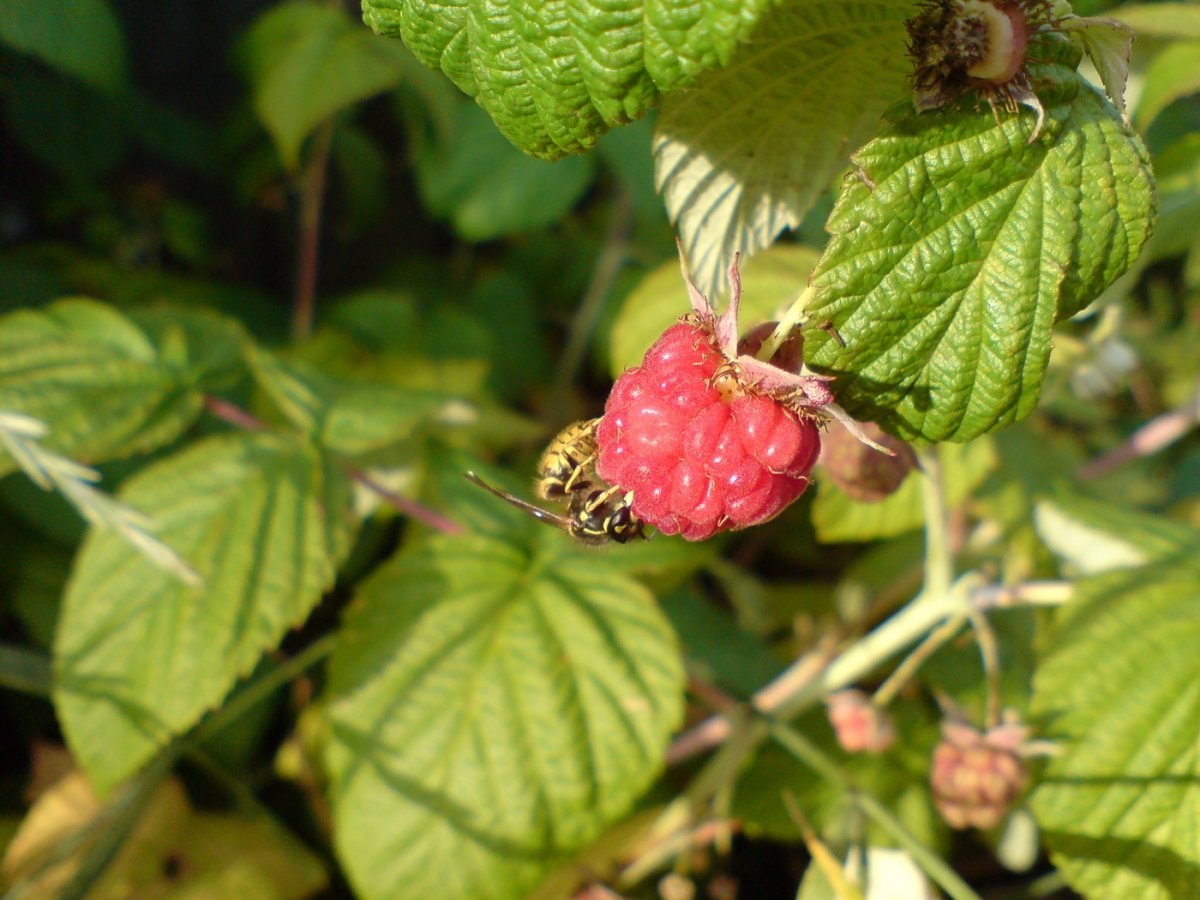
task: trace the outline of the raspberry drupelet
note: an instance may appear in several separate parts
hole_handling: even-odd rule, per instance
[[[749,527],[773,519],[805,491],[820,449],[820,426],[826,413],[844,420],[845,414],[833,404],[826,377],[791,370],[800,368],[796,341],[787,341],[769,363],[739,351],[737,321],[741,290],[736,258],[729,271],[731,295],[728,309],[719,318],[684,272],[693,311],[666,330],[648,351],[641,364],[622,373],[611,391],[597,435],[596,472],[605,482],[632,495],[632,513],[666,534],[679,534],[690,541],[704,540],[719,532]]]

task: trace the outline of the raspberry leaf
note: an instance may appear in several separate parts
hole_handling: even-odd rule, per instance
[[[322,446],[345,455],[356,456],[383,451],[414,437],[421,427],[432,422],[443,412],[448,419],[456,409],[457,414],[469,420],[477,414],[474,409],[461,401],[432,391],[332,378],[315,367],[299,362],[286,362],[259,347],[252,352],[252,370],[258,383],[290,422]]]
[[[506,537],[488,525],[483,533],[422,541],[388,563],[365,584],[346,623],[332,664],[328,761],[335,789],[335,840],[352,882],[363,897],[426,896],[467,898],[523,896],[552,868],[628,810],[659,770],[667,739],[681,716],[682,672],[674,635],[644,586],[613,572],[591,555],[564,548],[565,537],[537,524]],[[490,506],[505,505],[467,485]]]
[[[592,156],[568,158],[554,164],[526,156],[505,140],[479,108],[464,100],[456,105],[444,140],[431,140],[416,159],[417,185],[430,212],[449,221],[460,236],[469,241],[483,241],[547,226],[566,216],[590,185],[596,168]]]
[[[298,164],[300,147],[308,134],[322,121],[359,101],[398,84],[416,65],[410,56],[393,43],[377,39],[333,6],[304,3],[287,3],[277,7],[259,19],[246,36],[240,50],[253,86],[255,111],[271,135],[285,167],[293,168]]]
[[[780,6],[764,17],[752,40],[737,52],[728,66],[705,73],[690,90],[665,97],[657,126],[655,144],[656,181],[683,242],[695,281],[709,295],[723,285],[725,272],[736,251],[749,255],[771,244],[783,229],[795,227],[838,171],[846,166],[847,154],[879,130],[879,115],[903,93],[909,65],[905,52],[904,20],[914,12],[909,0],[873,0],[869,3],[809,2]]]
[[[144,469],[121,487],[119,499],[153,518],[161,526],[154,535],[177,551],[203,578],[203,587],[191,587],[145,560],[124,538],[110,531],[93,531],[84,542],[67,587],[55,647],[55,705],[72,752],[100,791],[107,790],[134,772],[171,738],[192,727],[206,711],[217,705],[267,648],[276,646],[286,630],[302,621],[332,581],[335,567],[346,551],[352,528],[345,514],[351,501],[348,481],[325,457],[296,443],[261,433],[212,437]]]
[[[1033,410],[1049,357],[1051,325],[1083,308],[1133,262],[1153,227],[1155,207],[1148,157],[1139,139],[1127,130],[1110,104],[1073,71],[1079,54],[1064,45],[1037,47],[1046,58],[1058,53],[1058,63],[1037,66],[1036,86],[1048,117],[1040,137],[1029,143],[1035,117],[965,110],[915,115],[902,109],[884,134],[855,155],[858,177],[847,179],[828,225],[834,235],[813,277],[812,318],[832,320],[845,342],[844,348],[821,332],[811,335],[809,363],[836,376],[838,400],[852,415],[876,422],[905,440],[963,441],[1019,420]]]
[[[1060,489],[1050,497],[1036,501],[1034,511],[1037,534],[1050,550],[1071,566],[1075,572],[1090,575],[1183,557],[1195,551],[1198,535],[1194,528],[1157,516],[1072,493]]]
[[[126,50],[120,24],[106,0],[63,0],[52,6],[36,0],[8,0],[0,20],[0,42],[16,50],[33,55],[48,65],[73,76],[101,90],[114,92],[125,88],[128,79]]]
[[[1063,752],[1049,763],[1043,779],[1032,798],[1032,806],[1055,861],[1073,889],[1091,898],[1168,898],[1197,894],[1200,851],[1194,838],[1200,828],[1200,696],[1200,617],[1195,609],[1200,590],[1200,572],[1192,561],[1110,573],[1080,584],[1078,597],[1066,608],[1051,638],[1041,643],[1050,650],[1035,679],[1035,711],[1051,723],[1047,736],[1059,742]],[[1200,541],[1196,541],[1186,559],[1195,560]]]
[[[646,4],[633,0],[591,6],[550,3],[497,6],[478,0],[433,4],[411,0],[363,0],[364,19],[377,33],[401,38],[419,59],[444,73],[489,113],[502,133],[525,152],[548,159],[588,150],[607,129],[639,118],[658,102],[660,94],[688,85],[702,72],[728,63],[734,47],[752,31],[769,1],[753,0],[735,5],[664,0]]]
[[[245,336],[237,324],[207,313],[173,311],[168,315],[150,312],[131,318],[104,304],[85,299],[62,300],[38,311],[17,311],[0,319],[0,410],[33,416],[49,427],[48,447],[91,464],[152,450],[173,440],[197,419],[202,407],[202,391],[229,378],[242,368],[239,357]],[[0,475],[16,467],[8,454],[0,449]]]

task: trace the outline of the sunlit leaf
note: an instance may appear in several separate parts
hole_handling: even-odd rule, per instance
[[[728,63],[734,46],[749,34],[769,3],[759,0],[734,5],[658,0],[647,4],[634,0],[589,5],[547,4],[497,7],[479,0],[464,0],[438,5],[416,0],[363,0],[365,22],[382,35],[399,36],[424,63],[442,70],[460,89],[477,100],[508,139],[527,152],[547,159],[587,150],[606,129],[639,118],[658,101],[660,94],[687,85],[702,71]]]
[[[85,541],[68,584],[55,645],[55,705],[72,751],[101,792],[133,773],[172,737],[193,726],[203,713],[217,705],[262,654],[305,617],[329,585],[351,535],[348,479],[322,456],[292,441],[260,433],[209,438],[147,468],[124,484],[119,498],[158,521],[157,536],[179,553],[203,577],[203,587],[190,587],[149,563],[112,532],[92,532]]]
[[[1079,54],[1059,41],[1037,48],[1038,53],[1058,61],[1037,66],[1036,86],[1047,117],[1039,135],[1032,142],[1035,116],[1031,111],[995,117],[987,110],[938,111],[917,115],[901,110],[886,132],[855,155],[859,176],[847,180],[828,225],[834,235],[813,277],[812,317],[833,321],[845,345],[818,331],[811,335],[810,365],[836,375],[837,400],[849,411],[906,439],[963,441],[1023,419],[1037,402],[1049,356],[1051,325],[1078,311],[1132,264],[1151,231],[1156,211],[1146,150],[1105,99],[1073,70]]]
[[[521,896],[555,865],[628,810],[661,767],[662,752],[681,714],[682,673],[674,635],[645,588],[574,551],[563,553],[563,537],[537,525],[535,548],[484,535],[434,538],[393,559],[364,586],[335,656],[330,687],[332,730],[327,757],[335,788],[335,841],[353,883],[362,897],[507,898]]]
[[[849,154],[882,127],[881,113],[905,93],[910,64],[905,52],[904,20],[914,12],[909,0],[886,0],[849,4],[833,0],[811,0],[779,6],[764,17],[754,38],[737,51],[729,65],[703,74],[690,90],[667,96],[658,120],[655,144],[656,180],[672,219],[676,223],[699,287],[708,293],[721,284],[734,252],[750,255],[771,244],[783,229],[795,227],[837,173],[847,165]]]
[[[38,311],[22,311],[0,318],[0,410],[32,416],[50,427],[46,445],[89,464],[153,449],[175,438],[200,415],[204,388],[220,383],[237,369],[244,333],[233,323],[205,313],[145,314],[144,325],[99,302],[70,298]],[[13,461],[3,453],[0,471],[12,471]]]
[[[1052,856],[1072,888],[1091,898],[1173,898],[1193,896],[1200,890],[1200,847],[1194,839],[1200,827],[1200,654],[1200,572],[1193,564],[1145,568],[1102,576],[1080,585],[1078,597],[1064,610],[1035,681],[1035,705],[1063,753],[1052,758],[1031,803]]]

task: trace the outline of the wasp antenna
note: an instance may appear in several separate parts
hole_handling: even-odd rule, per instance
[[[493,486],[477,475],[474,471],[469,470],[464,472],[464,476],[473,483],[540,521],[570,531],[573,523],[569,518],[544,509]]]

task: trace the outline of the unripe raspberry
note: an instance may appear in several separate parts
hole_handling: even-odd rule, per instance
[[[843,690],[832,695],[826,700],[828,717],[841,747],[848,753],[879,753],[890,747],[896,739],[894,724],[887,712],[875,706],[863,692],[856,690]]]
[[[823,438],[820,462],[823,472],[837,487],[854,500],[862,502],[879,502],[898,490],[907,474],[917,465],[915,455],[908,444],[884,432],[874,423],[863,423],[861,429],[873,440],[896,454],[890,457],[867,445],[844,429],[836,427],[829,430]]]
[[[942,725],[943,738],[934,751],[931,773],[931,786],[934,803],[943,819],[952,827],[985,829],[995,827],[1005,818],[1024,789],[1028,778],[1026,767],[1018,751],[1026,733],[1026,729],[1013,725],[1001,725],[984,734],[964,722],[948,721]]]
[[[773,397],[746,389],[717,345],[712,330],[692,316],[669,327],[647,353],[641,365],[625,371],[613,386],[598,433],[597,473],[605,482],[633,493],[633,514],[667,534],[680,534],[688,540],[703,540],[718,532],[752,526],[775,517],[805,491],[821,444],[815,416],[804,415]]]

